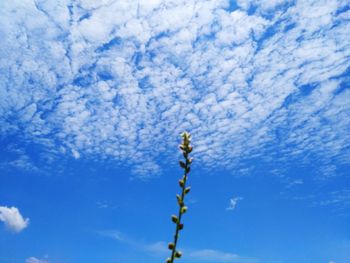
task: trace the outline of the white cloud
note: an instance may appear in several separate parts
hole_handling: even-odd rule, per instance
[[[119,241],[124,242],[129,239],[125,237],[120,231],[113,230],[109,230],[107,231],[97,231],[96,233],[102,236],[114,239]]]
[[[33,257],[29,257],[31,258],[27,258],[25,262],[26,263],[49,263],[49,261],[41,259],[40,259]]]
[[[4,222],[6,228],[12,231],[17,233],[20,232],[27,227],[29,223],[29,219],[27,217],[25,220],[19,211],[16,207],[10,207],[0,206],[0,221]]]
[[[241,197],[234,197],[230,199],[230,201],[229,206],[225,209],[228,210],[234,210],[236,207],[238,202],[244,199]]]
[[[350,66],[350,30],[348,16],[340,10],[347,4],[343,1],[238,1],[239,9],[232,12],[227,11],[229,1],[102,1],[95,3],[88,1],[51,1],[35,5],[30,1],[12,1],[3,4],[0,12],[0,35],[2,41],[0,68],[3,73],[0,77],[0,135],[19,134],[24,141],[43,145],[54,158],[61,155],[57,149],[70,153],[76,158],[113,159],[115,163],[134,167],[134,172],[144,178],[160,174],[162,167],[174,162],[179,133],[186,129],[193,133],[195,162],[203,168],[224,167],[229,170],[251,159],[257,159],[277,166],[286,166],[296,160],[301,164],[318,160],[330,175],[336,172],[328,163],[332,159],[335,166],[349,163],[350,94],[344,73]],[[252,5],[257,9],[253,14],[249,10]]]

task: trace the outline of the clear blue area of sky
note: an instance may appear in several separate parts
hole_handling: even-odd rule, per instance
[[[350,263],[350,257],[350,22],[350,6],[348,1],[281,1],[196,1],[192,0],[162,1],[42,1],[0,1],[0,263],[145,263],[164,262],[169,253],[166,247],[175,230],[169,216],[177,211],[175,194],[180,191],[178,181],[182,172],[177,163],[181,156],[177,146],[180,142],[180,132],[187,130],[192,133],[195,159],[188,181],[192,188],[187,200],[189,211],[183,218],[185,226],[179,241],[184,257],[178,262],[200,263]]]
[[[35,174],[15,171],[2,174],[2,183],[0,187],[0,197],[3,203],[20,207],[23,214],[31,219],[30,226],[17,236],[1,228],[0,238],[2,262],[21,262],[30,255],[48,255],[53,262],[141,262],[163,261],[163,251],[148,250],[147,246],[154,243],[171,240],[174,227],[170,220],[170,215],[176,211],[175,194],[178,190],[177,180],[182,171],[175,166],[159,178],[146,182],[129,179],[131,175],[125,170],[115,168],[110,170],[102,165],[72,160],[66,164],[71,168],[71,175],[56,175],[54,169],[48,176],[39,176]],[[348,239],[350,226],[346,216],[340,216],[332,210],[312,205],[310,200],[290,200],[283,191],[288,191],[279,179],[263,171],[250,176],[237,178],[226,172],[214,171],[201,171],[199,165],[194,164],[190,180],[192,191],[189,197],[189,213],[184,217],[185,229],[181,238],[180,247],[185,250],[210,248],[256,258],[263,262],[326,262],[331,258],[345,263],[349,260]],[[245,197],[232,212],[225,209],[229,206],[228,200],[235,195]],[[124,242],[108,235],[116,232],[128,237],[132,242]],[[201,262],[201,260],[187,259],[185,254],[185,261],[190,262]],[[304,176],[311,176],[305,172]]]

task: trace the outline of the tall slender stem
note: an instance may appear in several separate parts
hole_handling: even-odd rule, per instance
[[[187,211],[187,207],[185,205],[184,201],[186,194],[188,194],[190,190],[190,187],[186,187],[188,176],[189,171],[190,173],[190,165],[192,162],[192,158],[189,157],[189,155],[192,151],[192,146],[190,145],[191,135],[185,131],[182,135],[183,141],[180,147],[183,153],[184,159],[185,157],[185,162],[181,161],[179,162],[180,166],[184,169],[184,173],[183,178],[179,180],[179,184],[181,188],[181,195],[176,195],[179,207],[178,214],[177,216],[173,215],[171,220],[176,224],[176,228],[173,243],[169,243],[168,247],[171,251],[171,257],[167,259],[166,263],[173,263],[175,258],[179,258],[183,255],[181,252],[176,250],[177,245],[179,236],[179,232],[183,229],[183,224],[181,223],[182,215]]]

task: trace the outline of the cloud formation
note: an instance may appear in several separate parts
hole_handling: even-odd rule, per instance
[[[249,1],[239,0],[234,9],[227,0],[205,1],[192,0],[114,1],[62,0],[58,1],[20,0],[1,3],[0,20],[0,36],[3,40],[0,52],[0,133],[3,138],[15,134],[25,141],[43,146],[49,159],[68,154],[75,158],[111,159],[120,164],[130,163],[137,175],[146,177],[161,173],[161,166],[174,157],[179,133],[188,129],[193,135],[197,163],[209,169],[218,166],[229,169],[246,160],[258,159],[286,166],[296,160],[302,165],[318,159],[321,169],[329,175],[338,172],[330,166],[349,164],[350,150],[350,109],[349,70],[350,66],[349,11],[345,0],[318,1]]]
[[[26,263],[50,263],[46,260],[40,259],[33,257],[29,257],[31,258],[27,258],[25,262]]]
[[[6,228],[13,232],[18,233],[25,229],[28,225],[29,223],[29,219],[27,218],[23,218],[17,207],[12,207],[0,206],[0,220],[4,223]]]

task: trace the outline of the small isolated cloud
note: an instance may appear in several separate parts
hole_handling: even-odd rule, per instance
[[[125,239],[124,235],[120,232],[116,230],[109,230],[105,231],[97,231],[96,233],[102,236],[114,239],[123,242],[121,241],[125,241]]]
[[[26,263],[50,263],[46,260],[40,259],[33,257],[29,257],[31,258],[27,258],[25,262]]]
[[[230,199],[230,201],[229,206],[225,209],[228,210],[234,210],[236,207],[238,202],[244,199],[242,198],[244,197],[234,197]]]
[[[215,262],[220,262],[245,263],[249,263],[258,262],[256,259],[240,256],[236,254],[210,249],[202,249],[200,250],[195,250],[191,252],[190,251],[189,257],[200,261]]]
[[[18,208],[14,207],[10,207],[0,206],[0,221],[3,221],[7,229],[17,233],[20,232],[27,227],[29,223],[29,219],[27,217],[25,220],[19,211]]]

